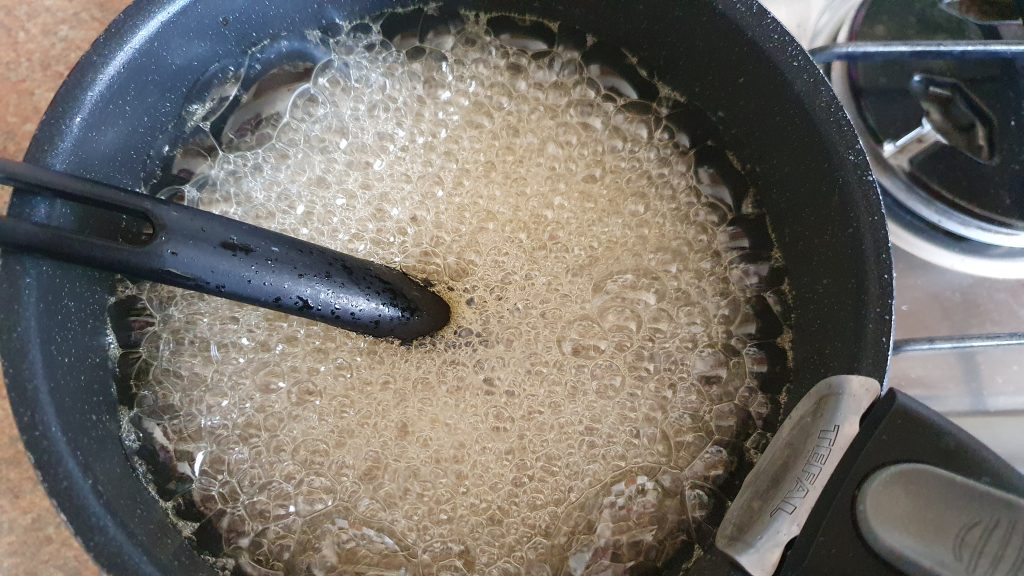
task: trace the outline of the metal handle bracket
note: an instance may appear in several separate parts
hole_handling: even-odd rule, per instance
[[[876,380],[863,376],[841,375],[823,379],[802,399],[785,421],[745,481],[739,495],[726,513],[716,538],[716,546],[754,576],[771,576],[779,565],[786,545],[799,534],[814,505],[839,462],[857,434],[861,417],[880,394],[881,386]]]

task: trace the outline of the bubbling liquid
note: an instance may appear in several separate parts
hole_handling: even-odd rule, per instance
[[[451,325],[408,346],[364,337],[302,319],[164,286],[142,284],[127,289],[150,307],[157,323],[141,349],[153,371],[140,381],[130,420],[174,461],[184,494],[221,536],[225,554],[245,573],[332,574],[466,573],[471,574],[610,574],[656,564],[706,538],[721,484],[742,456],[726,450],[763,426],[772,401],[747,376],[743,356],[733,348],[735,312],[744,295],[729,280],[727,258],[715,240],[728,214],[694,185],[692,156],[679,148],[658,107],[605,92],[572,48],[529,51],[502,43],[472,16],[463,29],[399,51],[370,25],[331,42],[332,59],[318,66],[278,122],[246,116],[260,102],[248,101],[229,122],[223,150],[201,167],[200,207],[404,270],[428,281],[453,305]]]

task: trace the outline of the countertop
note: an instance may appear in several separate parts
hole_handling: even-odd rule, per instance
[[[128,0],[0,0],[0,96],[0,157],[20,160],[48,103],[70,69],[111,20],[128,4]],[[37,575],[96,575],[101,573],[72,535],[46,496],[26,455],[12,417],[5,388],[0,385],[0,490],[5,495],[0,500],[0,575],[32,576]],[[7,192],[0,189],[0,214],[6,210]]]

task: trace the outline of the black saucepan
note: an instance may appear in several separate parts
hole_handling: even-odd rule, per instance
[[[853,374],[884,382],[890,353],[893,295],[890,250],[879,196],[857,137],[823,76],[784,28],[753,0],[441,0],[439,11],[465,9],[530,15],[571,24],[631,53],[658,79],[678,89],[714,119],[721,147],[734,153],[763,204],[788,271],[793,306],[793,383],[785,394],[783,417],[820,381],[832,375]],[[2,255],[0,346],[11,403],[26,446],[49,493],[81,541],[104,569],[114,574],[196,575],[213,573],[169,523],[166,514],[138,480],[121,444],[106,312],[115,280],[111,274],[10,251]],[[26,154],[28,162],[134,190],[155,178],[179,141],[182,105],[218,63],[236,61],[264,39],[279,39],[280,52],[266,61],[303,57],[302,32],[420,3],[408,0],[139,0],[118,17],[78,64],[55,97]],[[910,461],[936,465],[1007,491],[1024,492],[1024,481],[987,449],[907,397],[890,390],[868,410],[857,437],[832,476],[811,514],[779,570],[787,574],[883,574],[896,569],[866,545],[852,509],[862,478],[891,462]],[[14,193],[10,216],[85,230],[104,226],[101,219],[85,218],[81,210],[54,199]],[[791,501],[816,478],[806,472],[822,449],[815,447],[781,483],[796,483],[769,512],[798,507]],[[743,569],[712,549],[689,573],[743,574]]]

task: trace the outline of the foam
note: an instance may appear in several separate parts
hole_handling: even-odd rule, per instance
[[[309,86],[296,96],[285,121],[240,130],[201,171],[200,207],[389,265],[429,280],[454,307],[451,326],[410,346],[358,336],[317,323],[164,286],[136,286],[158,319],[143,352],[155,365],[136,402],[136,414],[157,422],[194,479],[193,496],[223,535],[226,553],[254,574],[261,569],[316,574],[431,572],[485,574],[617,573],[636,562],[656,563],[701,539],[720,485],[739,457],[723,447],[762,426],[769,401],[746,377],[742,357],[728,352],[739,291],[728,281],[726,257],[715,244],[722,212],[694,186],[691,156],[675,146],[656,106],[639,106],[601,91],[575,53],[557,50],[533,54],[503,45],[471,17],[465,29],[404,53],[395,50],[375,32],[334,40],[332,60],[318,67]]]

